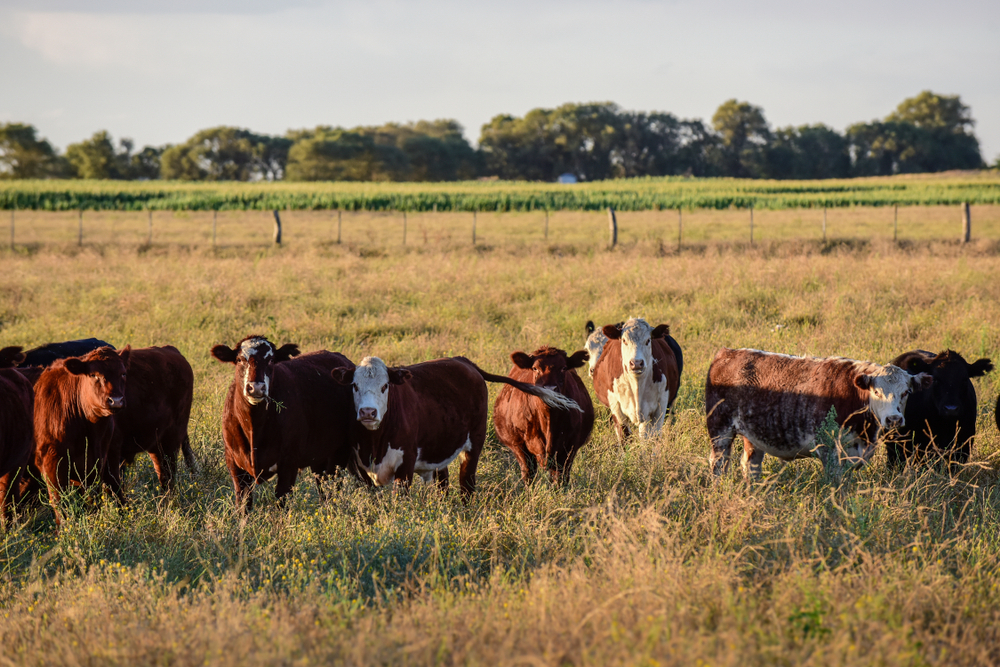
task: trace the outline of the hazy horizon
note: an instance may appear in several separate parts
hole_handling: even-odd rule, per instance
[[[946,12],[930,2],[844,2],[834,11],[782,1],[748,5],[727,0],[692,2],[517,0],[499,6],[482,3],[377,1],[363,4],[299,0],[274,8],[261,2],[97,0],[93,2],[0,0],[0,122],[28,122],[61,150],[102,130],[141,146],[183,142],[199,130],[226,124],[274,135],[322,124],[347,127],[440,118],[458,119],[471,142],[477,141],[481,126],[497,114],[522,115],[531,109],[573,102],[612,101],[629,110],[666,112],[707,121],[722,102],[733,97],[762,107],[772,127],[824,123],[842,132],[850,124],[885,117],[904,99],[925,90],[958,95],[971,107],[984,160],[992,164],[1000,149],[1000,4],[971,0],[956,2]]]

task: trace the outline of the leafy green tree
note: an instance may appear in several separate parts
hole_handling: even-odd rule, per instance
[[[131,154],[129,161],[129,178],[140,180],[152,180],[160,178],[161,159],[163,152],[169,147],[159,147],[145,146],[141,151]]]
[[[771,134],[762,109],[747,102],[731,99],[721,104],[713,116],[712,124],[720,139],[716,152],[715,161],[722,175],[744,178],[755,178],[765,176],[767,171],[767,147],[771,140]]]
[[[165,179],[218,181],[225,180],[249,181],[260,180],[278,180],[283,177],[291,141],[287,138],[258,135],[241,128],[221,126],[201,131],[184,143],[164,150],[161,161],[161,174]]]
[[[313,131],[297,133],[289,152],[286,179],[301,181],[356,181],[389,180],[388,175],[393,171],[386,168],[384,163],[397,164],[401,156],[389,156],[385,150],[380,151],[373,136],[359,132],[320,126]]]
[[[772,141],[768,151],[768,165],[767,174],[770,178],[787,179],[812,179],[845,178],[850,177],[851,163],[847,139],[842,135],[823,124],[783,128],[775,131],[772,135]]]
[[[36,128],[28,124],[14,123],[0,124],[0,178],[12,179],[61,177],[66,166],[46,139],[38,139]]]
[[[126,176],[123,172],[120,157],[117,153],[108,132],[102,130],[97,132],[88,140],[67,146],[66,158],[70,165],[74,176],[78,178],[89,179],[120,179]],[[131,147],[130,143],[126,149],[126,165],[127,170],[127,152]]]

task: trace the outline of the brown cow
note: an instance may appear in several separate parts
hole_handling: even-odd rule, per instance
[[[494,406],[494,425],[500,441],[514,453],[521,467],[523,480],[528,484],[533,480],[538,466],[547,467],[554,483],[568,484],[572,464],[577,452],[589,438],[594,422],[593,405],[588,391],[574,369],[584,367],[588,358],[588,351],[581,350],[568,357],[564,350],[551,347],[541,347],[529,355],[518,350],[511,355],[514,367],[508,375],[518,381],[552,389],[573,400],[582,408],[582,412],[571,410],[554,410],[538,398],[506,386],[501,389]]]
[[[31,383],[13,367],[22,358],[21,347],[10,347],[0,350],[0,523],[7,524],[11,506],[16,497],[19,476],[29,465],[33,444],[33,393]]]
[[[416,473],[428,484],[434,477],[445,490],[448,485],[448,465],[457,458],[461,459],[460,486],[466,500],[474,491],[478,460],[486,437],[488,405],[486,381],[502,382],[541,398],[549,405],[563,409],[581,409],[575,402],[550,390],[485,372],[468,359],[461,357],[434,360],[406,367],[388,368],[381,359],[366,356],[357,367],[334,370],[333,377],[338,383],[352,387],[357,421],[350,435],[360,465],[380,487],[398,481],[408,486]]]
[[[115,415],[115,442],[120,452],[122,464],[132,464],[138,452],[147,452],[152,460],[161,488],[165,492],[172,489],[176,469],[178,452],[182,450],[186,464],[192,472],[197,469],[191,448],[187,430],[193,395],[193,371],[184,356],[173,346],[131,349],[126,390],[126,406]]]
[[[232,348],[216,345],[210,352],[217,360],[235,365],[235,375],[226,397],[222,421],[226,463],[231,473],[238,507],[252,509],[254,485],[277,474],[276,497],[280,500],[292,489],[300,469],[308,467],[319,476],[334,473],[337,467],[346,467],[367,483],[354,464],[353,454],[346,440],[346,432],[353,419],[350,391],[333,381],[330,372],[340,368],[353,370],[353,364],[341,354],[321,351],[300,356],[297,344],[287,344],[278,349],[263,336],[253,335],[245,338]]]
[[[35,384],[34,425],[35,444],[33,465],[45,481],[58,526],[62,522],[58,506],[61,490],[65,484],[74,483],[86,486],[98,478],[105,483],[120,501],[124,502],[120,481],[119,455],[112,445],[114,425],[113,415],[125,405],[126,374],[131,350],[127,345],[120,353],[106,347],[95,350],[83,356],[59,360],[43,372]]]
[[[930,386],[933,378],[926,374],[910,375],[898,367],[838,357],[826,358],[799,357],[756,350],[721,348],[710,365],[706,386],[707,428],[713,445],[709,461],[716,476],[727,470],[733,438],[739,433],[743,438],[744,450],[742,466],[746,477],[759,478],[764,455],[769,454],[787,461],[798,458],[819,457],[826,468],[844,462],[856,465],[864,464],[874,452],[877,438],[883,431],[903,425],[907,399],[910,393]],[[836,421],[846,431],[840,434],[842,453],[817,444],[817,435],[832,406],[836,412]]]
[[[633,318],[626,321],[622,326],[608,325],[602,329],[608,340],[593,371],[594,389],[599,401],[610,408],[619,443],[624,443],[631,433],[630,424],[637,426],[640,437],[651,437],[659,433],[669,411],[677,397],[683,365],[683,356],[680,346],[669,334],[669,327],[665,323],[653,328],[643,319]]]

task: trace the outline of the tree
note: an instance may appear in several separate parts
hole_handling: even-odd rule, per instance
[[[241,128],[221,126],[201,131],[184,143],[164,150],[161,161],[161,173],[164,178],[184,180],[236,180],[240,181],[277,180],[283,177],[289,149],[292,142],[287,138],[258,135]]]
[[[373,137],[359,132],[321,126],[310,132],[299,132],[289,151],[286,176],[288,180],[309,181],[356,181],[389,180],[384,177],[387,173],[382,161],[395,162],[390,156],[380,155]]]
[[[763,177],[766,173],[766,148],[772,138],[762,108],[731,98],[722,104],[713,115],[712,122],[714,128],[720,137],[720,142],[716,154],[716,161],[722,174],[727,176],[745,178]]]
[[[62,176],[66,166],[46,139],[37,139],[37,131],[33,126],[19,123],[0,124],[0,178],[16,179],[31,178],[49,178]]]
[[[102,130],[97,132],[88,140],[67,146],[66,158],[70,165],[73,174],[76,178],[93,179],[120,179],[125,177],[123,171],[127,172],[128,164],[128,154],[131,148],[131,141],[125,148],[124,159],[125,165],[116,152],[110,136],[107,132]]]
[[[851,163],[847,139],[842,135],[823,124],[783,128],[774,132],[767,156],[768,177],[780,179],[812,179],[845,178],[850,177]]]

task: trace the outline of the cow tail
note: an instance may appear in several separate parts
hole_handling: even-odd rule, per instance
[[[191,448],[189,436],[185,434],[181,447],[184,460],[186,465],[192,474],[197,474],[199,471],[199,466]]]
[[[997,426],[998,430],[1000,430],[1000,395],[998,397],[995,409],[995,419]]]
[[[538,397],[547,405],[556,409],[567,410],[574,409],[582,413],[583,411],[575,401],[555,391],[534,385],[517,381],[507,376],[495,375],[485,371],[469,360],[462,358],[478,372],[485,381],[490,382],[503,383],[528,394]]]

